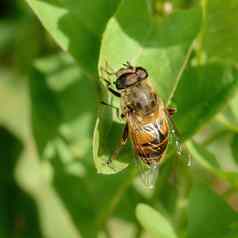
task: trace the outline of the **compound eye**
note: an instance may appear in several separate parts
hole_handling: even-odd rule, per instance
[[[127,87],[127,74],[124,74],[122,75],[118,78],[117,79],[115,82],[116,88],[119,90],[123,89]]]
[[[137,67],[136,70],[136,74],[139,79],[142,80],[146,79],[148,77],[148,73],[147,72],[144,68],[141,67]]]
[[[135,84],[138,80],[138,75],[135,73],[127,73],[122,75],[116,80],[115,85],[116,83],[116,88],[119,89],[124,89],[129,87]]]

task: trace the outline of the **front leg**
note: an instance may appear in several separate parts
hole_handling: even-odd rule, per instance
[[[106,82],[106,86],[109,91],[115,96],[117,97],[121,97],[121,95],[118,91],[114,90],[111,86],[111,82],[104,78],[101,78]]]
[[[120,93],[109,86],[107,88],[113,95],[117,97],[121,97],[121,94]]]
[[[103,72],[107,73],[107,75],[112,76],[110,75],[115,75],[115,74],[113,71],[112,73],[105,69],[101,67],[102,76],[100,77],[106,84],[107,89],[115,96],[117,97],[121,97],[121,94],[117,91],[113,89],[111,85],[112,85],[111,82],[112,81],[109,81],[104,75],[103,77]]]
[[[117,117],[122,119],[126,116],[122,113],[120,115],[120,109],[117,107],[111,104],[109,104],[103,101],[99,102],[103,105],[108,106],[116,110]]]

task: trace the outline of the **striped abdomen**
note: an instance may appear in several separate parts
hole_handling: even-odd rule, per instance
[[[161,118],[157,118],[154,122],[152,122],[145,124],[140,124],[140,126],[139,127],[137,122],[136,126],[137,125],[135,129],[134,125],[131,126],[129,122],[129,125],[130,133],[133,144],[136,152],[140,159],[144,161],[146,164],[150,165],[156,162],[159,162],[167,146],[168,142],[168,124],[166,118],[162,119]]]

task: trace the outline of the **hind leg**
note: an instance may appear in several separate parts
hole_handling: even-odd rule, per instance
[[[175,108],[169,108],[169,107],[165,110],[167,110],[167,113],[170,118],[174,116],[173,115],[177,112],[177,109]]]
[[[128,139],[129,132],[128,128],[128,124],[126,124],[124,128],[122,136],[117,147],[113,153],[111,157],[111,158],[108,159],[107,164],[111,164],[113,160],[116,160],[122,148],[126,143]]]

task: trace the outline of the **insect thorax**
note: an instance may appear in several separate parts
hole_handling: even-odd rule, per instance
[[[150,86],[146,81],[142,82],[141,82],[123,90],[122,93],[122,110],[125,114],[128,110],[131,110],[144,116],[148,115],[152,113],[156,110],[158,97],[156,95]]]

